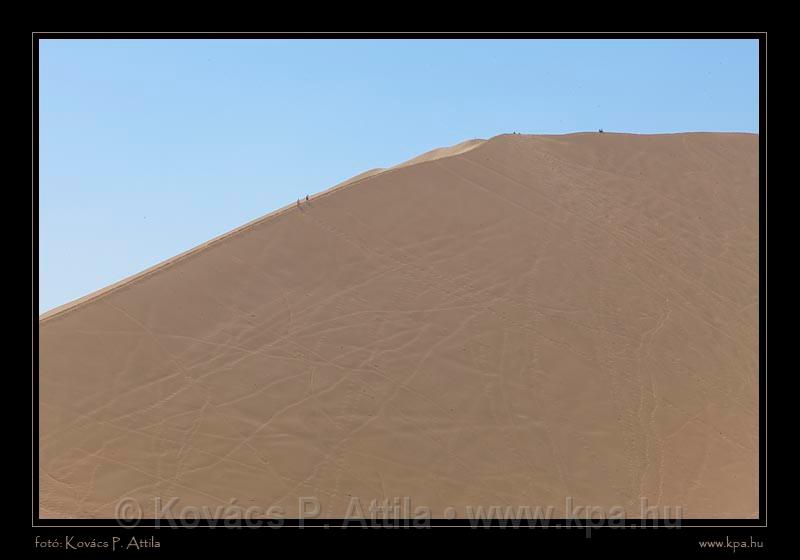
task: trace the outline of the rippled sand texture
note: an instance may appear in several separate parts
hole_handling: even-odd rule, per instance
[[[113,518],[121,498],[134,498],[152,518],[156,499],[178,498],[178,507],[280,506],[285,515],[297,517],[299,497],[318,498],[321,517],[344,518],[350,503],[407,497],[439,518],[449,505],[463,518],[476,506],[551,507],[553,515],[564,517],[568,497],[575,506],[624,509],[627,517],[640,517],[642,498],[663,515],[703,518],[744,518],[758,515],[758,136],[746,134],[637,135],[584,133],[561,136],[502,135],[484,142],[474,141],[386,170],[377,170],[268,216],[142,274],[40,318],[40,516]]]

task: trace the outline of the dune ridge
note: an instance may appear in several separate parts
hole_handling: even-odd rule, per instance
[[[291,209],[296,207],[296,203],[292,203],[259,217],[199,245],[135,274],[79,298],[56,307],[40,314],[39,320],[44,321],[101,297],[111,292],[144,278],[195,254],[213,245]],[[473,139],[448,147],[437,148],[409,160],[388,168],[376,168],[363,172],[319,193],[310,195],[310,199],[314,199],[332,192],[338,189],[361,181],[382,173],[410,165],[458,155],[476,147],[486,140]]]

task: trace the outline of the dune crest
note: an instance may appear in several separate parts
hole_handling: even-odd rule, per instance
[[[444,158],[463,154],[471,150],[476,148],[486,142],[486,140],[480,139],[471,139],[452,146],[439,148],[426,152],[420,155],[395,166],[389,169],[395,169],[420,163],[438,160]]]
[[[385,172],[417,164],[462,154],[483,144],[487,140],[479,139],[471,139],[451,146],[434,149],[399,164],[386,168],[376,168],[366,171],[348,179],[336,185],[334,189],[360,181],[377,175]]]
[[[280,208],[188,250],[129,277],[125,278],[106,287],[51,309],[41,314],[39,320],[43,321],[100,297],[105,294],[154,273],[178,261],[193,255],[217,242],[237,234],[278,214],[293,208],[297,204],[289,204]],[[478,139],[471,139],[452,146],[437,148],[389,168],[375,168],[361,173],[317,194],[311,195],[311,200],[340,188],[369,178],[384,172],[398,168],[461,154],[482,144],[486,140]]]

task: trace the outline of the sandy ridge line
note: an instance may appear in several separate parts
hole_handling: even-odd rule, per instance
[[[290,203],[207,241],[110,285],[45,312],[38,317],[40,325],[91,303],[102,297],[113,293],[154,275],[171,266],[194,256],[211,247],[215,246],[264,222],[281,216],[296,208],[296,203]],[[309,202],[332,194],[344,188],[356,185],[387,173],[437,160],[461,155],[490,141],[481,139],[471,139],[446,147],[436,148],[399,164],[386,168],[376,168],[368,170],[309,197]]]

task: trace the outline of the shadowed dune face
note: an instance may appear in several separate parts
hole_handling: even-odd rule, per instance
[[[321,517],[342,518],[355,496],[361,504],[404,496],[441,519],[449,506],[462,518],[479,506],[550,506],[553,517],[565,517],[567,505],[623,509],[628,517],[641,518],[642,501],[662,515],[701,518],[744,518],[758,515],[758,138],[748,134],[686,134],[643,136],[604,133],[557,136],[503,135],[436,159],[401,166],[369,176],[265,219],[184,258],[40,321],[40,516],[114,518],[121,498],[137,499],[146,518],[156,515],[156,499],[178,498],[175,514],[183,507],[279,506],[284,515],[297,517],[300,496],[317,499]]]

